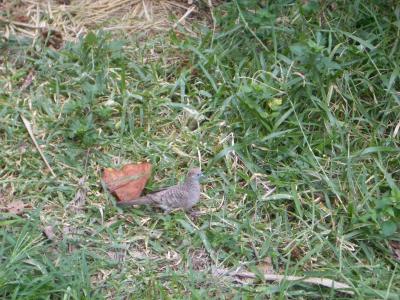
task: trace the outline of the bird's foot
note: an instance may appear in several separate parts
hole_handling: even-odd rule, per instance
[[[196,211],[190,210],[192,211],[188,211],[189,216],[193,217],[194,218],[200,217],[200,216],[204,214],[200,211]]]

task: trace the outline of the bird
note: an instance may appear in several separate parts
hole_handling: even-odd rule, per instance
[[[182,209],[186,211],[190,210],[195,205],[200,201],[200,179],[204,176],[200,168],[191,168],[189,171],[184,182],[170,187],[157,192],[148,194],[144,196],[134,199],[117,203],[118,207],[127,207],[135,205],[149,205],[159,207],[166,213],[168,213],[175,209]]]

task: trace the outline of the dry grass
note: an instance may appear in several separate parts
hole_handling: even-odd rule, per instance
[[[19,1],[15,0],[0,4],[4,15],[0,17],[0,24],[6,25],[0,27],[0,31],[6,37],[13,35],[21,35],[35,38],[39,36],[40,31],[50,29],[61,33],[64,40],[73,41],[91,30],[100,29],[121,34],[138,34],[147,37],[166,32],[180,24],[188,33],[193,34],[190,25],[192,20],[208,20],[209,11],[200,10],[189,1],[172,1],[166,0],[162,1],[150,0],[76,0],[69,1],[55,0],[43,1],[25,0]]]

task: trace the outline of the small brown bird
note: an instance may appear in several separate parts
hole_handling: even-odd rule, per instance
[[[200,198],[200,179],[203,175],[200,168],[194,168],[189,171],[185,180],[182,184],[179,184],[154,193],[148,194],[145,196],[130,200],[117,203],[118,206],[123,207],[138,205],[150,205],[159,207],[166,212],[170,212],[174,209],[181,208],[187,211],[197,204]]]

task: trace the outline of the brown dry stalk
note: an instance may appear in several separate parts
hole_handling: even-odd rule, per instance
[[[336,281],[328,278],[316,277],[306,277],[285,275],[271,274],[263,274],[265,281],[276,281],[280,282],[285,281],[300,281],[316,285],[320,285],[337,290],[341,290],[339,291],[345,293],[352,295],[354,294],[354,292],[346,289],[352,288],[347,284]],[[257,278],[256,274],[249,272],[244,271],[240,272],[236,271],[229,271],[222,269],[213,269],[213,274],[217,276],[225,276],[245,278]]]
[[[56,175],[51,167],[48,162],[43,152],[39,146],[35,138],[30,122],[25,118],[21,115],[20,116],[32,140],[35,146],[39,152],[41,156],[47,167],[53,176],[56,177]]]
[[[44,27],[38,26],[37,26],[26,23],[10,20],[0,16],[0,22],[4,22],[5,23],[14,25],[28,28],[33,29],[40,29]]]
[[[180,24],[184,22],[187,17],[191,14],[196,7],[194,6],[193,6],[189,8],[185,13],[173,26],[173,28],[175,28]]]

